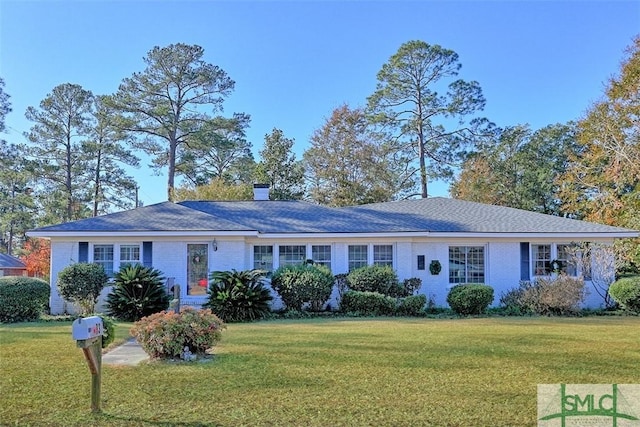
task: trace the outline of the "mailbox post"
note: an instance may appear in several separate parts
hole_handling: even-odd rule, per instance
[[[82,349],[89,366],[92,378],[91,393],[91,406],[92,412],[96,413],[101,411],[100,405],[101,383],[102,347],[103,321],[99,316],[90,316],[92,317],[80,318],[75,320],[72,325],[72,336],[77,342],[77,346]]]

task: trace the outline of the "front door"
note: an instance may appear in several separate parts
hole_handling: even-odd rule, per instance
[[[187,244],[187,279],[188,283],[187,290],[187,295],[191,295],[195,296],[202,295],[206,295],[208,284],[208,274],[209,270],[208,261],[208,244]]]

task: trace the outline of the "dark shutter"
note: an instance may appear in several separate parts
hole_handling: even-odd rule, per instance
[[[82,262],[84,263],[88,262],[88,246],[89,246],[88,242],[79,242],[78,262]]]
[[[151,241],[147,241],[143,242],[143,266],[148,267],[152,267],[152,248],[153,246]]]
[[[520,245],[521,269],[521,279],[526,281],[530,280],[530,259],[529,242],[521,242]]]

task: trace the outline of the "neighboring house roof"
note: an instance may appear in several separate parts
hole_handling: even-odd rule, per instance
[[[547,215],[511,208],[438,197],[426,199],[415,199],[342,208],[332,208],[299,201],[186,201],[175,204],[167,202],[118,213],[36,229],[28,234],[35,236],[80,235],[87,233],[168,232],[184,234],[188,232],[235,232],[239,234],[327,234],[346,233],[351,234],[410,233],[466,235],[473,234],[530,234],[601,235],[609,237],[637,237],[639,233],[632,230]]]
[[[17,258],[9,255],[0,253],[0,269],[26,269],[26,264]]]

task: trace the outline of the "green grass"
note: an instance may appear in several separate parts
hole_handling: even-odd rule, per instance
[[[390,319],[337,319],[276,321],[228,325],[212,362],[188,364],[147,363],[136,367],[103,367],[102,414],[90,414],[90,374],[82,354],[70,336],[70,323],[47,323],[0,325],[0,424],[26,426],[320,426],[532,426],[536,425],[536,390],[539,383],[640,383],[640,317],[586,318]],[[118,334],[125,335],[129,325],[120,324]]]

